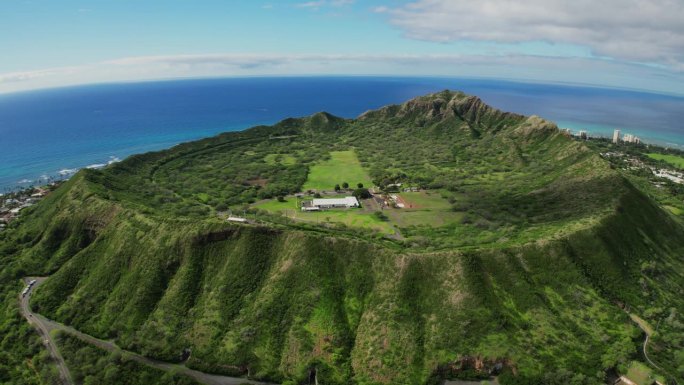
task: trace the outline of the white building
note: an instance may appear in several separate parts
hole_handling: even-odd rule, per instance
[[[584,140],[588,139],[588,134],[586,130],[582,130],[580,131],[579,132],[579,138],[582,139],[586,139]]]
[[[618,129],[615,129],[613,135],[613,137],[612,142],[617,144],[619,142],[620,138],[620,132],[622,132]]]
[[[356,197],[350,196],[342,198],[323,198],[313,199],[311,205],[307,207],[303,207],[302,209],[309,209],[307,211],[315,210],[315,208],[321,209],[334,208],[354,208],[359,207],[359,203]]]

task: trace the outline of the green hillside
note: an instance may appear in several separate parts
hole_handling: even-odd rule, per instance
[[[0,383],[39,383],[53,375],[28,324],[17,313],[21,276],[50,275],[32,299],[33,311],[102,339],[114,340],[119,346],[163,361],[178,362],[184,349],[193,352],[185,365],[200,370],[291,384],[308,384],[313,377],[321,384],[436,384],[447,378],[486,378],[495,373],[500,384],[603,384],[611,373],[627,374],[634,361],[645,362],[641,350],[644,336],[627,311],[658,327],[648,347],[649,357],[658,364],[657,374],[684,381],[684,226],[591,150],[559,132],[555,125],[542,119],[501,112],[468,95],[446,91],[369,112],[351,121],[323,113],[185,144],[164,151],[133,156],[103,170],[84,170],[25,214],[0,236],[0,276],[3,312],[0,317]],[[398,193],[416,207],[377,210],[369,200],[357,211],[330,211],[339,220],[319,221],[281,215],[280,205],[291,205],[294,194],[322,181],[355,185],[365,172],[378,189],[399,184],[419,187],[421,192]],[[338,173],[326,168],[341,154],[355,154],[359,160]],[[248,216],[249,224],[227,223],[220,214],[228,209]],[[70,352],[85,349],[71,341]],[[79,373],[91,373],[90,368],[76,368]],[[87,361],[67,360],[72,366]],[[136,373],[131,382],[147,374]]]

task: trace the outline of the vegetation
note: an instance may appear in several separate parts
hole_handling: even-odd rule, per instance
[[[602,144],[573,141],[545,120],[501,112],[461,93],[443,92],[364,114],[356,120],[345,120],[323,113],[177,146],[165,151],[135,156],[103,170],[84,170],[29,210],[0,235],[1,348],[0,375],[17,383],[39,383],[50,376],[50,367],[27,323],[17,315],[19,278],[29,275],[51,275],[33,296],[34,311],[149,357],[175,362],[187,348],[193,352],[187,364],[199,370],[298,384],[308,384],[313,376],[324,384],[433,384],[444,378],[479,378],[495,370],[500,384],[599,384],[614,370],[624,374],[639,360],[643,335],[629,313],[656,327],[649,343],[649,357],[665,370],[652,373],[681,380],[684,376],[684,298],[681,277],[684,270],[684,229],[680,219],[660,207],[672,190],[654,188],[647,176],[633,175],[599,154]],[[295,194],[345,185],[385,188],[409,205],[403,209],[384,208],[374,199],[364,200],[362,208],[302,213]],[[115,368],[133,383],[143,381],[148,370],[63,338],[68,360],[82,378],[103,381],[101,375]],[[215,214],[228,209],[245,213],[251,224],[230,224]],[[421,188],[417,193],[400,191],[406,186]],[[168,378],[167,383],[181,383],[186,379]]]
[[[168,384],[187,385],[196,385],[195,381],[185,376],[150,368],[135,361],[119,353],[110,353],[83,342],[65,333],[58,333],[56,340],[69,368],[73,379],[78,385],[117,385],[121,384],[134,385],[164,385]]]
[[[650,153],[646,154],[651,158],[656,160],[660,160],[664,161],[681,169],[684,169],[684,157],[676,155],[671,154]]]
[[[312,166],[306,182],[303,187],[303,190],[317,190],[319,191],[332,190],[335,185],[340,188],[348,189],[349,185],[348,181],[354,184],[359,183],[367,185],[371,185],[370,179],[365,171],[361,166],[353,149],[344,151],[334,151],[329,153],[329,158],[317,163]]]

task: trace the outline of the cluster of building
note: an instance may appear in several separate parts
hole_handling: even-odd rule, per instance
[[[658,177],[667,179],[675,183],[680,184],[684,184],[684,175],[682,172],[665,169],[657,169],[653,168],[655,169],[651,169],[654,175]]]
[[[657,168],[646,164],[637,158],[620,152],[605,152],[599,154],[605,158],[621,158],[624,162],[627,165],[623,168],[634,171],[642,169],[647,169],[656,177],[667,179],[678,184],[684,184],[684,174],[683,172],[670,169]],[[660,183],[656,183],[656,185],[661,185]]]
[[[621,132],[619,129],[615,129],[613,133],[613,137],[612,139],[613,143],[619,143],[622,139],[622,142],[629,143],[633,143],[637,144],[641,143],[641,142],[640,138],[632,134],[624,134],[621,140],[620,136]]]
[[[19,216],[21,210],[31,206],[36,203],[46,195],[50,191],[46,188],[40,187],[41,188],[30,189],[17,192],[7,195],[0,195],[0,230],[3,230],[13,220]]]
[[[616,129],[613,133],[612,143],[617,143],[621,142],[638,144],[641,143],[641,139],[633,134],[624,134],[621,138],[621,130]],[[567,136],[574,136],[578,138],[583,140],[587,140],[591,138],[590,133],[586,130],[581,130],[574,134],[572,132],[569,128],[561,128],[560,131],[563,134]],[[601,135],[598,136],[601,137]]]

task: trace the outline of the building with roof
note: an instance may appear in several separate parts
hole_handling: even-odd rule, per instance
[[[357,198],[352,196],[348,196],[343,198],[317,198],[310,201],[303,202],[302,211],[317,211],[322,209],[339,208],[355,208],[360,207],[359,203]]]

